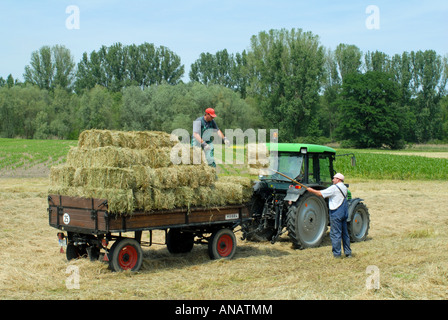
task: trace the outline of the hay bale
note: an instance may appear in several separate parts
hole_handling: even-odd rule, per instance
[[[243,186],[237,183],[227,182],[216,181],[214,186],[213,190],[212,188],[211,205],[222,206],[229,204],[241,204],[243,201]]]
[[[167,189],[163,190],[151,188],[135,191],[135,206],[136,210],[142,210],[148,213],[157,210],[168,210],[173,209],[177,207],[184,207],[176,201],[176,193],[175,189]]]
[[[53,194],[76,197],[91,198],[108,199],[108,211],[115,214],[126,215],[132,214],[134,210],[134,199],[133,190],[129,189],[112,189],[96,188],[74,187],[68,187],[53,185],[51,185],[48,190],[48,194]]]
[[[153,186],[158,188],[165,189],[175,188],[181,186],[187,186],[192,188],[196,188],[200,186],[211,186],[216,179],[216,170],[208,165],[197,166],[189,165],[183,165],[179,166],[175,166],[167,168],[161,168],[155,169],[155,174],[157,177],[158,184],[154,184]]]
[[[156,185],[159,185],[160,183],[157,179],[159,178],[158,177],[155,173],[155,169],[151,168],[151,167],[139,165],[131,166],[131,170],[134,172],[134,176],[136,181],[136,189],[147,189]]]
[[[50,168],[50,185],[68,186],[72,186],[76,170],[76,168],[70,166],[62,165],[57,165],[59,166],[54,166]]]
[[[136,180],[135,175],[133,170],[124,168],[108,167],[92,167],[90,168],[78,168],[75,173],[72,185],[76,187],[81,186],[88,188],[121,189],[136,189]]]
[[[180,207],[181,206],[176,203],[175,189],[168,189],[162,190],[154,188],[152,190],[151,188],[152,194],[152,204],[153,210],[167,210],[176,208],[176,206]]]
[[[170,134],[146,131],[138,132],[124,132],[104,130],[87,130],[80,135],[78,146],[70,149],[65,166],[52,167],[50,178],[50,192],[63,195],[90,198],[108,198],[109,212],[117,214],[130,214],[135,210],[150,212],[158,210],[168,210],[176,208],[209,207],[224,206],[230,204],[242,204],[252,193],[252,184],[251,179],[237,176],[224,177],[217,181],[216,170],[206,164],[205,157],[201,149],[179,144]],[[190,164],[172,163],[174,159],[181,159]],[[193,159],[202,161],[197,165],[193,164]]]
[[[216,170],[213,168],[205,165],[201,166],[185,165],[181,165],[179,166],[175,166],[155,169],[143,166],[134,166],[130,168],[134,171],[134,173],[136,180],[136,187],[139,189],[145,189],[149,187],[163,189],[169,189],[186,186],[194,188],[201,186],[209,186],[213,184],[216,179]]]
[[[198,189],[196,188],[192,188],[187,186],[183,186],[183,187],[176,188],[175,193],[175,197],[176,205],[177,207],[188,208],[195,207],[199,205],[198,200],[197,202],[198,196],[197,198]]]
[[[220,182],[225,182],[236,183],[241,185],[246,188],[252,188],[253,186],[253,182],[251,178],[239,176],[222,176],[218,178]]]
[[[238,184],[242,186],[242,203],[249,202],[253,194],[253,188],[254,182],[251,178],[238,176],[225,176],[219,178],[220,183],[221,182],[227,182],[234,183]]]
[[[186,144],[179,143],[171,149],[170,155],[171,157],[171,162],[175,165],[187,164],[188,165],[196,165],[207,164],[207,160],[204,152],[201,147],[197,147]]]
[[[149,148],[151,149],[168,147],[171,148],[179,142],[176,136],[164,132],[154,131],[132,131],[126,132],[122,131],[100,130],[86,130],[81,133],[78,140],[78,147],[83,148],[96,148],[110,146],[122,148],[139,149],[145,149]]]
[[[170,148],[166,147],[157,149],[144,149],[140,150],[120,147],[107,146],[88,149],[84,149],[79,147],[72,147],[69,151],[67,157],[67,165],[78,168],[79,167],[110,167],[127,168],[136,165],[140,165],[152,167],[154,168],[165,167],[172,165],[170,158]]]
[[[204,199],[209,202],[209,198],[203,195],[209,194],[211,188],[209,187],[192,188],[186,186],[170,189],[160,189],[150,188],[134,192],[136,210],[141,210],[149,213],[158,210],[169,210],[177,208],[188,208],[200,206],[206,206]],[[202,191],[204,190],[209,190],[206,192]]]

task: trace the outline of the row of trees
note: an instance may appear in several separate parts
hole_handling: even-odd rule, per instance
[[[235,92],[222,86],[207,86],[193,82],[175,85],[163,84],[142,90],[139,86],[132,86],[125,88],[120,92],[113,92],[102,86],[97,85],[93,88],[85,91],[82,95],[74,94],[60,88],[56,88],[51,91],[40,89],[35,86],[17,86],[0,88],[0,131],[3,137],[19,137],[41,139],[53,138],[70,139],[77,139],[80,132],[86,129],[145,130],[153,130],[171,132],[175,129],[182,128],[192,131],[192,121],[204,113],[204,106],[215,106],[219,116],[219,125],[223,128],[239,128],[246,129],[260,126],[249,105]]]
[[[233,54],[224,49],[213,54],[204,52],[191,66],[188,84],[181,80],[185,72],[180,57],[166,47],[157,47],[149,43],[125,46],[119,43],[84,55],[76,66],[68,49],[62,46],[44,47],[32,53],[30,64],[25,67],[24,84],[17,83],[10,75],[6,80],[0,77],[0,135],[7,137],[23,136],[29,138],[76,138],[80,131],[91,128],[102,128],[132,130],[158,130],[171,131],[176,128],[191,129],[191,122],[209,106],[217,108],[220,128],[278,128],[282,141],[296,141],[319,142],[333,140],[344,140],[357,147],[403,147],[405,142],[423,142],[448,139],[448,100],[447,95],[448,59],[431,50],[406,52],[392,56],[379,51],[363,53],[354,45],[341,44],[334,50],[327,49],[320,44],[318,36],[300,29],[259,32],[250,39],[250,50]]]

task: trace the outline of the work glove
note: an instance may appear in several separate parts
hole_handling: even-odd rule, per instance
[[[202,147],[204,151],[206,151],[210,150],[211,147],[205,142],[203,142],[201,143],[201,147]]]
[[[224,139],[224,143],[226,146],[227,147],[231,146],[230,145],[230,141],[225,137]]]

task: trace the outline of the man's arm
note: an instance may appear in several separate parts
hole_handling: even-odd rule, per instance
[[[318,196],[323,197],[322,193],[321,192],[310,187],[308,187],[307,190],[308,191]]]
[[[221,130],[219,128],[218,131],[217,130],[219,136],[220,136],[224,141],[225,137]]]
[[[203,142],[202,138],[201,138],[199,133],[195,132],[193,132],[193,137],[201,144]]]

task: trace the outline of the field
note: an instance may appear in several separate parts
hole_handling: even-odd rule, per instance
[[[190,254],[171,255],[163,244],[144,248],[144,263],[139,273],[112,273],[103,262],[91,262],[85,259],[67,262],[64,254],[60,253],[55,230],[48,225],[46,197],[49,177],[42,168],[62,160],[64,155],[45,153],[37,164],[42,169],[36,170],[28,163],[37,158],[33,150],[16,148],[5,156],[16,154],[28,154],[20,166],[3,166],[0,172],[0,249],[0,299],[78,299],[82,300],[101,299],[156,299],[167,300],[190,299],[270,300],[283,299],[324,299],[372,300],[399,299],[408,300],[427,299],[448,299],[448,210],[446,210],[448,183],[444,178],[448,159],[426,157],[431,150],[422,151],[422,156],[414,156],[421,151],[412,152],[412,156],[380,151],[357,152],[357,168],[364,168],[363,159],[378,157],[377,163],[369,162],[368,169],[346,173],[350,168],[339,170],[345,173],[353,195],[364,199],[372,217],[368,241],[352,244],[354,259],[333,259],[328,235],[320,248],[301,250],[293,250],[286,235],[275,245],[242,241],[237,233],[238,247],[234,259],[210,261],[206,246],[196,246]],[[396,164],[387,166],[388,172],[374,175],[376,169],[385,165],[383,155]],[[425,166],[440,164],[445,167],[432,176]],[[78,271],[79,288],[73,288],[73,270]],[[406,171],[418,171],[415,175],[405,176],[406,168],[401,169],[400,162],[410,165]],[[61,144],[67,146],[76,142],[53,141],[46,146]],[[163,233],[156,233],[156,242],[164,242]],[[341,167],[350,158],[339,158]],[[0,158],[6,155],[2,144]],[[446,151],[438,150],[442,157]],[[242,172],[239,168],[228,170]],[[437,162],[425,162],[434,158]],[[8,141],[12,150],[13,141]],[[376,290],[374,284],[380,284]]]

